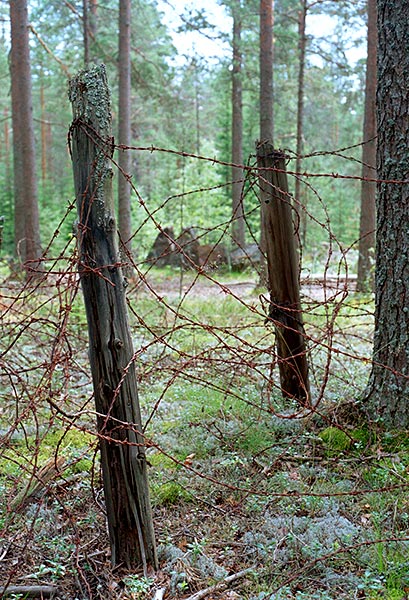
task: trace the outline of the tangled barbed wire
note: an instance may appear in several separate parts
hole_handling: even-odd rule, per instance
[[[161,572],[150,578],[110,567],[98,449],[99,436],[87,355],[87,328],[77,267],[78,257],[72,225],[75,202],[69,205],[32,278],[24,280],[16,267],[3,266],[0,294],[0,363],[1,367],[0,452],[0,569],[3,593],[24,593],[63,598],[159,598],[159,590],[166,589],[170,597],[186,597],[216,579],[219,587],[206,589],[213,598],[374,598],[393,581],[405,591],[408,541],[407,462],[399,434],[386,438],[361,403],[372,361],[373,309],[371,295],[355,293],[356,242],[343,245],[334,233],[324,197],[309,181],[318,176],[332,181],[359,180],[357,175],[287,172],[300,178],[317,203],[292,205],[296,224],[305,219],[323,232],[318,245],[307,250],[300,244],[302,307],[310,373],[311,405],[307,408],[282,397],[274,330],[268,318],[269,292],[263,284],[263,257],[258,244],[258,170],[254,166],[243,166],[243,193],[248,243],[242,247],[232,247],[231,220],[224,211],[198,226],[191,220],[188,200],[216,193],[225,204],[230,183],[185,189],[161,200],[149,201],[130,178],[139,216],[130,245],[122,243],[120,261],[128,273],[127,299],[148,458]],[[215,168],[232,165],[210,158],[159,148],[120,148],[135,153],[169,153],[184,161],[207,161]],[[237,571],[245,574],[228,593],[222,582]]]

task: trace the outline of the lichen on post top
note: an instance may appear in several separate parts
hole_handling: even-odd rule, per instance
[[[87,69],[82,70],[74,77],[69,81],[69,90],[68,95],[73,107],[73,115],[74,119],[82,119],[86,122],[92,122],[97,118],[99,134],[105,137],[111,137],[111,105],[109,88],[105,64],[100,64]],[[83,91],[79,95],[78,91]]]

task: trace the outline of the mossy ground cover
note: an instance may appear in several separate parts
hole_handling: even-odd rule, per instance
[[[305,295],[306,321],[312,363],[311,374],[313,397],[321,401],[313,414],[280,397],[274,351],[274,331],[265,324],[265,299],[248,274],[226,275],[222,285],[194,275],[152,270],[145,283],[135,279],[129,287],[130,318],[135,345],[140,397],[144,417],[154,519],[159,548],[160,572],[144,577],[142,573],[110,568],[92,391],[87,360],[86,322],[81,297],[72,290],[77,283],[71,278],[43,282],[34,294],[6,278],[1,290],[3,296],[1,352],[0,473],[0,580],[5,583],[57,584],[61,600],[100,598],[151,599],[157,589],[166,589],[166,598],[185,598],[234,574],[249,568],[241,578],[208,594],[208,598],[253,600],[358,598],[404,600],[409,590],[409,503],[407,499],[409,460],[407,431],[385,432],[381,422],[373,422],[359,402],[369,371],[372,309],[369,298],[353,294],[330,303]]]

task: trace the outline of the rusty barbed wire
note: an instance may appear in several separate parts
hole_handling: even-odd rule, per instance
[[[112,395],[112,406],[132,364],[136,369],[144,416],[142,432],[134,424],[96,413],[87,358],[87,326],[80,292],[79,261],[74,234],[67,240],[60,234],[73,218],[74,201],[67,206],[37,268],[41,276],[25,281],[13,270],[0,281],[0,495],[5,499],[0,514],[0,574],[5,585],[22,579],[59,582],[62,598],[115,598],[120,593],[108,565],[107,537],[98,456],[98,440],[125,445],[131,443],[95,430],[98,417],[113,431],[130,430],[143,436],[150,463],[157,538],[180,543],[179,530],[193,530],[192,539],[203,535],[206,526],[214,543],[226,534],[226,518],[232,525],[231,543],[241,543],[247,549],[245,532],[260,535],[262,520],[289,510],[294,518],[318,518],[307,502],[328,502],[335,514],[347,514],[351,530],[374,539],[357,540],[330,551],[323,545],[314,560],[295,549],[285,535],[273,552],[285,546],[295,553],[276,575],[271,593],[302,579],[310,570],[368,546],[407,543],[405,520],[375,531],[371,524],[372,498],[393,497],[396,506],[404,504],[408,481],[400,450],[390,452],[384,445],[381,423],[375,423],[359,400],[363,395],[372,364],[373,307],[371,297],[356,294],[350,265],[358,240],[345,245],[334,232],[324,190],[315,189],[310,181],[320,178],[356,182],[363,179],[354,174],[292,172],[316,200],[312,208],[286,194],[284,200],[322,232],[318,273],[311,257],[309,269],[301,272],[302,305],[313,401],[308,409],[282,398],[275,344],[274,319],[266,324],[269,303],[268,290],[260,285],[262,253],[252,255],[249,247],[241,248],[245,276],[231,269],[231,219],[224,214],[195,229],[187,208],[176,232],[170,226],[171,203],[218,191],[225,195],[232,183],[193,186],[154,200],[144,195],[130,174],[120,173],[130,181],[134,202],[140,210],[131,241],[141,246],[139,253],[126,247],[127,240],[121,240],[121,256],[112,268],[130,267],[127,300],[135,351]],[[258,212],[260,171],[254,164],[240,165],[249,205],[245,217],[248,239],[258,245],[258,232],[253,223]],[[115,146],[120,150],[143,154],[154,152],[230,168],[233,163],[164,148]],[[324,429],[340,432],[345,447],[336,457],[320,436]],[[247,557],[224,556],[229,570],[251,564],[257,545],[255,541]],[[341,157],[352,146],[331,153]],[[170,531],[169,518],[174,522],[175,532]],[[257,558],[262,573],[263,558]],[[100,267],[93,271],[103,277]]]

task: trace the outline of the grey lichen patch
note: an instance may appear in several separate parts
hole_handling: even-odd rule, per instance
[[[106,202],[104,188],[110,185],[113,174],[110,168],[109,159],[112,153],[111,107],[110,92],[107,79],[105,65],[101,64],[79,72],[69,83],[69,96],[72,106],[74,120],[73,125],[73,131],[81,132],[81,122],[85,128],[86,135],[91,137],[94,143],[95,158],[91,159],[94,166],[94,176],[96,203],[98,209],[103,212]],[[106,221],[103,214],[100,218],[100,227]]]
[[[104,202],[105,198],[102,194],[98,200],[98,207],[97,226],[102,229],[107,233],[115,232],[116,228],[116,222],[113,216],[111,208]],[[98,193],[102,190],[97,190]]]
[[[69,96],[72,106],[74,119],[71,129],[71,135],[75,169],[78,164],[89,165],[90,171],[87,177],[87,193],[81,188],[79,195],[81,202],[79,210],[80,214],[87,214],[88,224],[92,221],[98,229],[108,232],[114,231],[114,213],[112,193],[112,183],[113,173],[110,162],[113,151],[113,139],[111,135],[111,106],[110,95],[105,66],[101,64],[79,72],[69,83]],[[92,211],[84,210],[84,201],[91,203]]]
[[[218,581],[227,576],[227,571],[202,551],[198,555],[193,551],[182,552],[180,549],[172,545],[160,545],[158,548],[158,558],[163,563],[163,569],[171,575],[170,585],[171,593],[176,596],[184,589],[188,589],[201,580],[205,580],[212,579]]]
[[[111,110],[110,93],[107,78],[105,65],[101,64],[81,71],[74,77],[70,80],[68,93],[71,104],[72,102],[74,120],[79,119],[93,126],[103,138],[108,138],[111,134]]]

